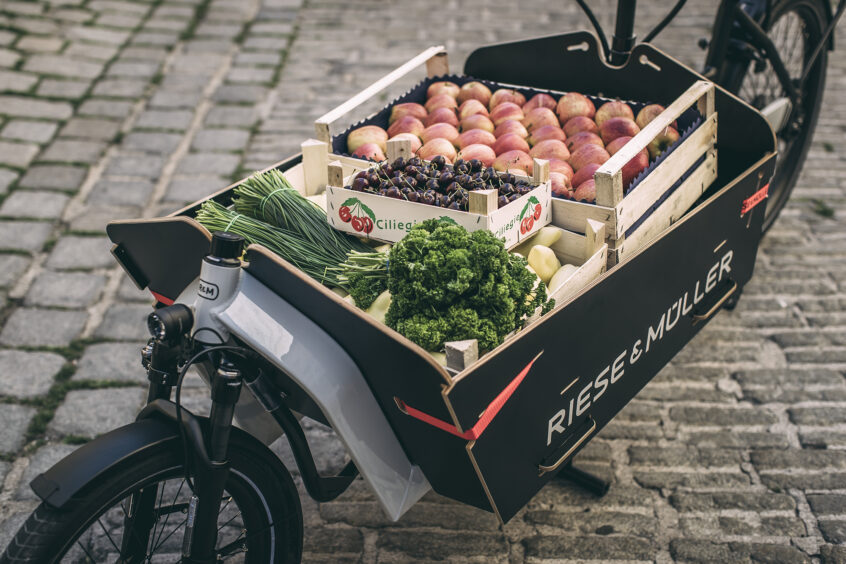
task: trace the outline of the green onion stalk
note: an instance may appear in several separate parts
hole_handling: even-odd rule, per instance
[[[364,252],[371,251],[370,247],[358,239],[334,229],[328,222],[326,213],[317,205],[304,197],[292,186],[280,171],[273,169],[266,172],[253,175],[234,189],[234,208],[237,213],[250,216],[261,221],[299,235],[303,240],[322,248],[335,259],[335,265],[345,261],[351,251]]]
[[[242,235],[248,244],[261,244],[324,285],[332,287],[345,287],[344,283],[339,283],[335,270],[341,261],[346,259],[346,253],[340,255],[335,247],[326,247],[307,239],[300,233],[274,226],[239,212],[226,208],[210,199],[204,203],[196,216],[197,221],[210,231],[228,231]]]

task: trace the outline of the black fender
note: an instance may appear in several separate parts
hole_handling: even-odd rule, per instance
[[[135,422],[113,430],[87,443],[57,463],[47,471],[35,477],[30,484],[36,495],[46,504],[57,509],[64,506],[89,484],[93,483],[112,469],[139,457],[143,457],[161,448],[181,448],[179,431],[176,420],[175,403],[163,400],[156,400],[144,408]],[[289,473],[281,462],[262,442],[237,427],[232,427],[230,441],[239,443],[249,448],[251,455],[261,456],[281,473]],[[208,418],[195,416],[183,408],[181,416],[189,438],[207,427]]]

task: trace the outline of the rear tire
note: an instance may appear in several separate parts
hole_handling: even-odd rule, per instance
[[[177,487],[183,479],[182,453],[175,441],[116,467],[84,489],[59,510],[42,503],[23,525],[0,558],[0,564],[23,563],[41,564],[57,562],[114,562],[120,554],[115,548],[121,546],[123,517],[126,498],[141,488],[155,485],[162,494],[158,496],[156,528],[151,531],[147,557],[136,561],[145,562],[155,555],[155,562],[178,562],[184,528],[184,502],[190,492],[184,484]],[[271,453],[256,453],[254,448],[232,441],[229,451],[230,469],[218,523],[224,523],[220,530],[217,549],[227,545],[233,546],[233,562],[264,563],[300,563],[303,533],[301,508],[298,493],[289,473],[279,464],[271,464],[262,458]],[[239,555],[242,543],[245,551]]]
[[[769,192],[763,226],[764,233],[771,227],[788,200],[797,181],[811,144],[814,130],[818,119],[825,82],[828,50],[824,48],[820,53],[804,84],[797,86],[801,100],[798,108],[794,108],[793,116],[788,124],[777,132],[779,153],[774,174],[770,182]],[[821,39],[828,21],[824,0],[775,0],[771,10],[771,24],[765,31],[775,45],[791,77],[797,80],[807,67],[808,60]],[[759,110],[774,100],[785,96],[771,65],[767,60],[763,69],[756,67],[755,63],[745,64],[727,59],[724,64],[726,68],[719,74],[727,78],[722,86]]]

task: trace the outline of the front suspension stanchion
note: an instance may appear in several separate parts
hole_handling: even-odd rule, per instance
[[[215,549],[217,538],[218,514],[229,470],[227,455],[228,445],[235,405],[240,395],[242,380],[241,372],[233,366],[223,362],[214,375],[212,382],[212,400],[206,444],[194,445],[195,491],[192,497],[183,545],[184,562],[193,563],[207,563],[216,562]]]

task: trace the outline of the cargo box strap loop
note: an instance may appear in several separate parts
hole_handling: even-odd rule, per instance
[[[397,406],[402,412],[423,422],[466,440],[475,440],[479,438],[489,424],[494,418],[523,381],[533,365],[543,352],[542,350],[496,397],[487,407],[478,421],[472,428],[462,433],[454,425],[420,411],[408,405],[401,399],[394,397]]]
[[[748,198],[743,201],[741,212],[741,217],[767,198],[768,194],[769,183],[768,183]]]

